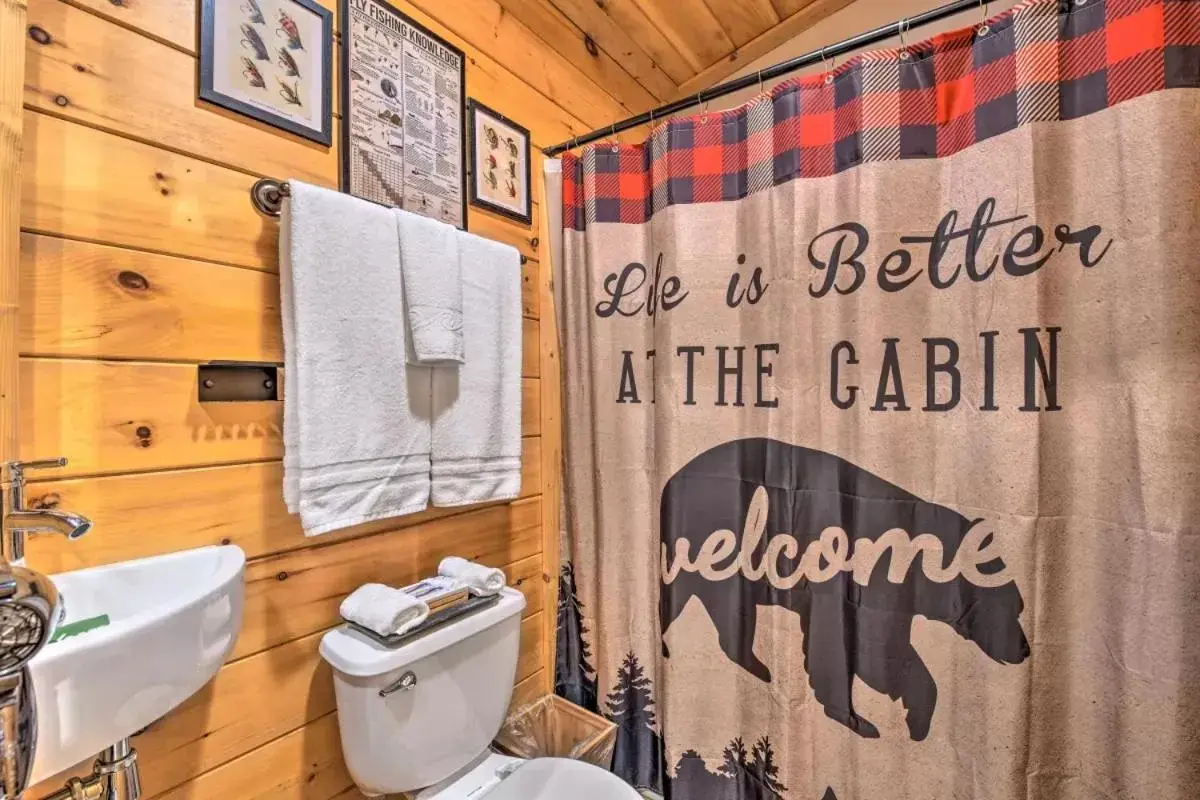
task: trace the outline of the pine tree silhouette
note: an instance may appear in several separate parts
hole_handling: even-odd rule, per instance
[[[786,788],[778,779],[779,768],[774,759],[774,753],[768,737],[764,734],[754,745],[751,751],[752,763],[749,768],[751,772],[760,783],[772,792],[782,795]]]
[[[788,790],[778,779],[779,768],[775,761],[775,754],[767,736],[762,736],[747,753],[744,741],[739,737],[731,741],[722,752],[723,762],[716,772],[709,772],[701,754],[694,750],[688,750],[681,756],[669,781],[673,800],[784,800],[784,792]],[[824,800],[837,800],[828,790]]]
[[[745,769],[747,752],[742,737],[737,737],[729,743],[723,751],[724,761],[720,771],[734,778]]]
[[[562,567],[560,572],[557,626],[555,693],[574,703],[593,712],[598,712],[598,691],[596,673],[590,662],[591,652],[586,637],[588,630],[584,624],[583,607],[577,596],[573,564],[568,561]]]
[[[663,743],[656,729],[652,683],[635,654],[630,651],[619,669],[614,687],[607,697],[608,716],[618,727],[613,760],[613,772],[635,787],[662,791],[662,775]]]

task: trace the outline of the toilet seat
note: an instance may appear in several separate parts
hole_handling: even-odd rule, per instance
[[[417,793],[416,800],[567,800],[642,800],[641,795],[618,777],[595,765],[563,758],[539,758],[524,760],[490,752],[474,761],[468,769],[440,784]]]
[[[619,778],[597,766],[574,760],[558,758],[538,758],[524,763],[494,789],[486,795],[484,800],[592,800],[642,800],[641,795]]]

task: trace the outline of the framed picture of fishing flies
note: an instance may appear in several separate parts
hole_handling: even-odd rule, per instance
[[[531,159],[529,130],[471,97],[468,104],[468,121],[470,165],[470,204],[527,224],[531,224]]]
[[[200,19],[199,98],[283,130],[327,146],[332,144],[332,73],[333,13],[313,0],[201,0]]]

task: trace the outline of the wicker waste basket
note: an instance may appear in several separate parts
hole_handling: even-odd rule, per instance
[[[614,723],[555,695],[548,695],[512,712],[495,740],[496,745],[505,752],[521,758],[548,757],[570,758],[587,762],[609,770],[611,766],[617,728]]]

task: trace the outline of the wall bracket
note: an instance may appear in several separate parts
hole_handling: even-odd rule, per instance
[[[278,365],[269,363],[217,361],[198,365],[198,390],[200,402],[246,402],[279,401]]]

